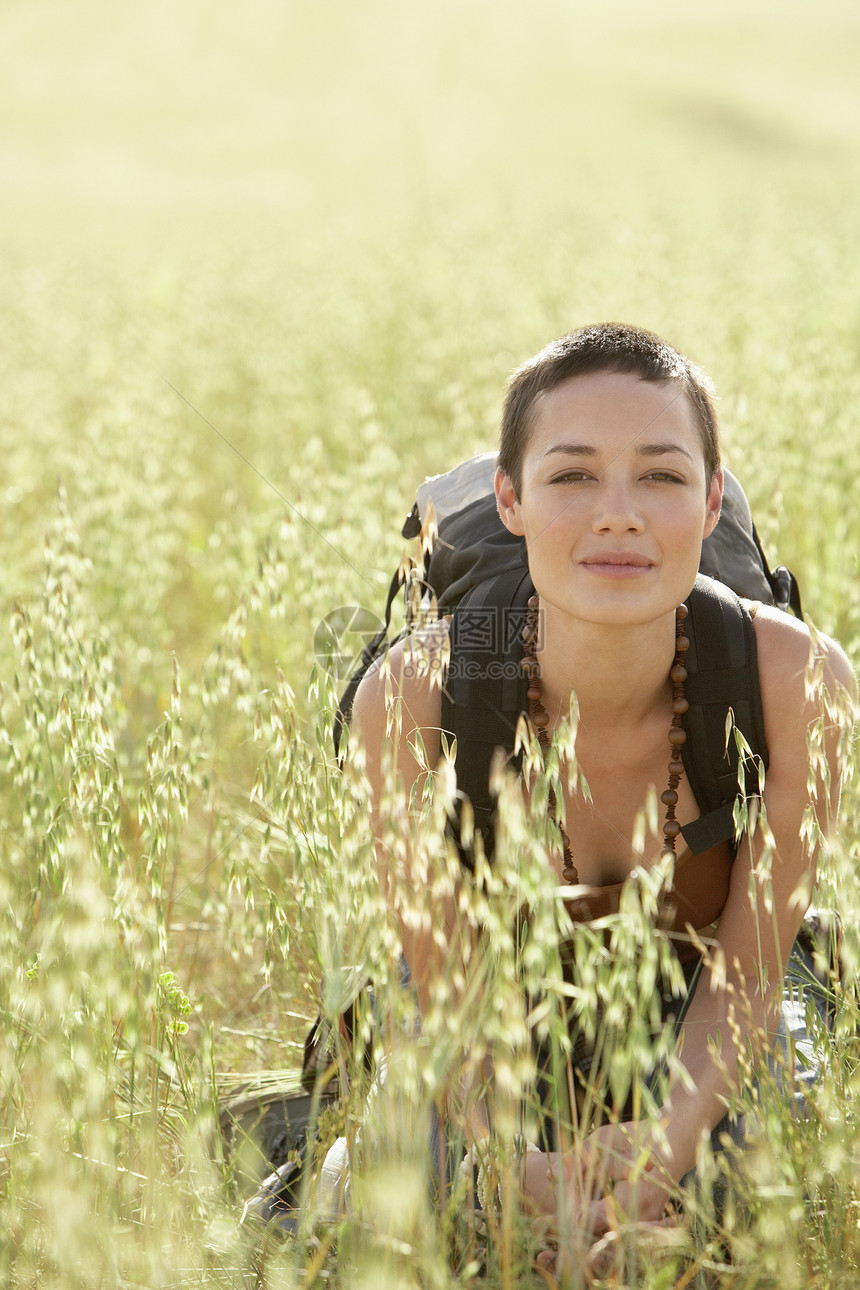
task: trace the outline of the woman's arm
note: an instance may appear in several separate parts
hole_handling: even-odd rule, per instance
[[[824,837],[833,832],[838,811],[845,731],[856,701],[856,682],[846,656],[835,643],[819,636],[814,642],[804,624],[772,610],[760,609],[755,619],[763,709],[770,762],[763,793],[765,822],[743,840],[733,867],[728,899],[720,920],[714,966],[705,971],[682,1027],[681,1062],[690,1079],[686,1085],[677,1078],[670,1088],[662,1147],[655,1134],[650,1149],[657,1166],[637,1186],[635,1202],[640,1219],[658,1218],[667,1197],[659,1178],[678,1182],[695,1163],[701,1137],[713,1129],[725,1113],[727,1099],[738,1088],[738,1053],[762,1033],[773,1033],[778,1020],[785,968],[814,886],[817,840],[804,826],[804,817],[811,801]],[[612,1226],[612,1205],[631,1203],[630,1162],[642,1159],[643,1126],[598,1130],[590,1147],[605,1156],[606,1175],[617,1180],[614,1201],[600,1201],[593,1215],[597,1234]],[[811,756],[810,747],[818,738],[819,758]]]
[[[361,757],[370,793],[370,807],[379,882],[390,912],[399,927],[402,947],[423,1019],[429,1016],[434,984],[444,986],[450,1011],[460,1003],[456,982],[462,977],[461,967],[470,956],[463,951],[472,931],[457,914],[455,884],[433,883],[432,910],[428,908],[427,874],[418,874],[412,845],[414,822],[409,804],[425,780],[436,772],[442,758],[440,690],[448,654],[448,621],[442,620],[416,639],[396,644],[379,664],[370,670],[358,688],[352,712],[350,755]],[[478,1140],[490,1132],[481,1089],[492,1079],[489,1057],[480,1069],[457,1081],[459,1122],[466,1110],[468,1123],[462,1124],[470,1141]],[[399,844],[392,848],[386,839],[393,839]]]
[[[442,621],[418,640],[400,641],[366,674],[356,693],[350,727],[350,757],[361,756],[370,792],[370,808],[378,873],[382,892],[400,926],[403,950],[418,996],[421,1012],[426,1013],[432,975],[441,968],[439,944],[426,920],[404,919],[402,907],[395,908],[395,891],[408,889],[413,882],[412,866],[410,802],[423,779],[433,772],[440,758],[441,681],[447,642],[447,625]],[[440,912],[450,939],[454,929],[454,903],[451,897]],[[396,833],[401,844],[393,850],[387,841]]]

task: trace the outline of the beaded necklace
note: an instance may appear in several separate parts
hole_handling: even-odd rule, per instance
[[[688,674],[684,661],[690,642],[684,633],[684,623],[688,613],[687,605],[681,604],[676,608],[675,629],[675,657],[669,673],[673,692],[672,704],[673,716],[668,735],[670,750],[668,788],[661,794],[661,802],[667,807],[663,828],[663,855],[675,855],[675,841],[682,828],[674,815],[678,799],[678,786],[684,770],[680,749],[687,739],[683,726],[683,715],[690,708],[683,689]],[[521,664],[528,677],[529,717],[545,756],[550,749],[549,718],[542,701],[541,670],[536,654],[539,622],[539,597],[535,594],[529,598],[526,623],[522,633],[524,652]],[[571,886],[579,883],[578,873],[573,861],[569,837],[563,825],[557,820],[563,847],[563,880]],[[558,817],[554,788],[549,787],[548,808],[551,816]]]

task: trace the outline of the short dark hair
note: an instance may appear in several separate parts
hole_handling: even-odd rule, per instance
[[[580,328],[553,341],[516,371],[510,381],[503,409],[498,462],[513,483],[516,495],[520,494],[523,459],[532,428],[534,406],[538,398],[574,377],[603,372],[634,375],[647,382],[675,382],[680,386],[694,412],[702,440],[708,483],[720,466],[720,456],[717,417],[713,403],[713,385],[705,373],[684,356],[653,333],[630,325],[607,323]]]

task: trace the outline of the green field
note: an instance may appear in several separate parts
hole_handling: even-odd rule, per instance
[[[2,749],[0,907],[0,1270],[9,1287],[467,1285],[475,1271],[448,1263],[445,1232],[426,1214],[416,1243],[420,1164],[399,1162],[382,1217],[344,1232],[338,1261],[302,1246],[275,1251],[261,1271],[236,1226],[242,1188],[214,1148],[214,1097],[255,1073],[276,1081],[294,1069],[323,968],[382,959],[360,805],[335,779],[326,729],[331,687],[313,649],[318,624],[341,605],[380,609],[403,546],[398,530],[420,479],[492,444],[509,372],[552,336],[584,323],[618,318],[659,331],[708,370],[718,387],[726,461],[745,483],[768,554],[797,572],[807,614],[860,662],[860,256],[860,97],[857,86],[860,11],[848,0],[702,3],[548,0],[391,0],[120,5],[103,0],[2,0],[0,4],[0,744]],[[774,1111],[750,1214],[731,1231],[721,1285],[848,1287],[860,1280],[860,1134],[854,1108],[857,1003],[846,987],[832,1066],[811,1121],[792,1128]],[[821,902],[843,908],[848,975],[859,960],[857,787],[847,788],[841,840],[823,868]],[[698,1263],[639,1269],[635,1285],[699,1285],[717,1248],[703,1245]],[[504,1285],[546,1283],[501,1255],[489,1278]]]

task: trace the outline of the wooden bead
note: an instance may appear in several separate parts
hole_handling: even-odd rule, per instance
[[[674,839],[680,834],[681,826],[679,822],[673,818],[665,822],[663,828],[664,837]]]
[[[577,869],[573,865],[568,865],[563,870],[562,875],[565,882],[571,885],[577,885],[579,880]]]
[[[527,696],[530,701],[538,701],[541,697],[541,689],[532,682],[529,685],[527,691]]]
[[[681,727],[671,727],[668,733],[668,742],[674,747],[678,748],[686,742],[687,734]]]
[[[529,609],[533,610],[537,610],[540,604],[538,595],[535,594],[528,598],[527,604]]]
[[[672,681],[682,683],[686,681],[688,676],[687,670],[681,663],[677,663],[672,666],[669,674]]]
[[[684,696],[679,696],[673,699],[672,708],[674,714],[679,715],[686,713],[689,708],[689,703]]]
[[[670,775],[676,779],[680,779],[683,774],[684,770],[683,762],[679,760],[672,760],[669,764],[668,768]]]
[[[532,715],[532,722],[538,730],[543,730],[549,725],[549,718],[546,712],[541,709]]]
[[[676,607],[676,619],[682,622],[686,619],[689,613],[688,607],[683,602]]]
[[[671,789],[666,789],[661,795],[661,802],[667,806],[676,806],[679,799],[679,796],[677,792]]]
[[[685,635],[676,636],[676,651],[682,653],[686,653],[690,645],[690,640]]]

